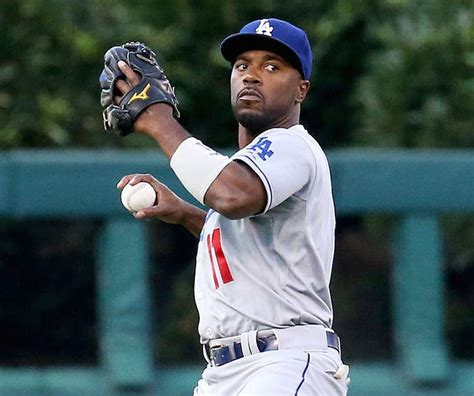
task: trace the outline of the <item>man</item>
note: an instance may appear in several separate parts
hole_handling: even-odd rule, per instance
[[[168,223],[181,224],[199,238],[195,282],[195,298],[200,317],[199,332],[208,364],[195,390],[195,395],[343,395],[347,393],[348,367],[341,362],[339,339],[332,330],[332,310],[329,286],[333,258],[335,220],[329,169],[324,153],[318,144],[299,123],[301,104],[309,91],[312,60],[311,47],[304,31],[284,21],[271,18],[248,23],[239,33],[226,37],[221,46],[222,55],[232,64],[230,84],[232,109],[238,124],[239,151],[230,158],[215,152],[190,135],[173,117],[173,107],[162,103],[150,105],[135,121],[134,130],[152,137],[170,160],[171,166],[185,187],[211,210],[206,212],[182,200],[151,175],[127,175],[118,184],[118,188],[144,181],[149,182],[157,192],[157,206],[134,213],[137,219],[158,218]],[[127,79],[115,82],[122,96],[139,83],[141,77],[123,62],[118,64]]]

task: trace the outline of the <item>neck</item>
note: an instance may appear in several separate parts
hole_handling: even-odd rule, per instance
[[[258,131],[252,131],[248,129],[239,123],[238,128],[238,138],[239,150],[246,146],[258,135],[267,130],[274,128],[289,128],[295,125],[299,124],[299,111],[288,118],[282,120],[278,120],[277,122],[270,124],[263,129]]]

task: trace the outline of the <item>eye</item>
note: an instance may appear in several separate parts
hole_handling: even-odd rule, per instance
[[[278,69],[278,67],[274,64],[267,64],[266,66],[265,64],[265,69],[268,71],[272,72],[276,72]]]
[[[234,66],[236,70],[243,71],[248,69],[248,65],[244,63],[236,63]]]

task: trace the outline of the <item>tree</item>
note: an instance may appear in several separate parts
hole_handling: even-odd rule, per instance
[[[370,26],[370,34],[380,47],[367,58],[367,72],[360,80],[354,94],[361,107],[359,143],[381,146],[426,147],[472,147],[474,143],[474,112],[474,85],[472,77],[474,62],[474,31],[472,7],[465,1],[444,2],[409,2],[388,18],[381,18]]]

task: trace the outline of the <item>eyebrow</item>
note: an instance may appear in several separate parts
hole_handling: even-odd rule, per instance
[[[284,58],[276,54],[267,54],[263,56],[263,61],[265,62],[271,60],[275,60],[279,61],[283,63],[289,63]],[[251,59],[249,56],[244,56],[246,55],[242,54],[238,56],[237,56],[235,60],[236,61],[240,60],[247,61],[247,62],[252,60]]]

